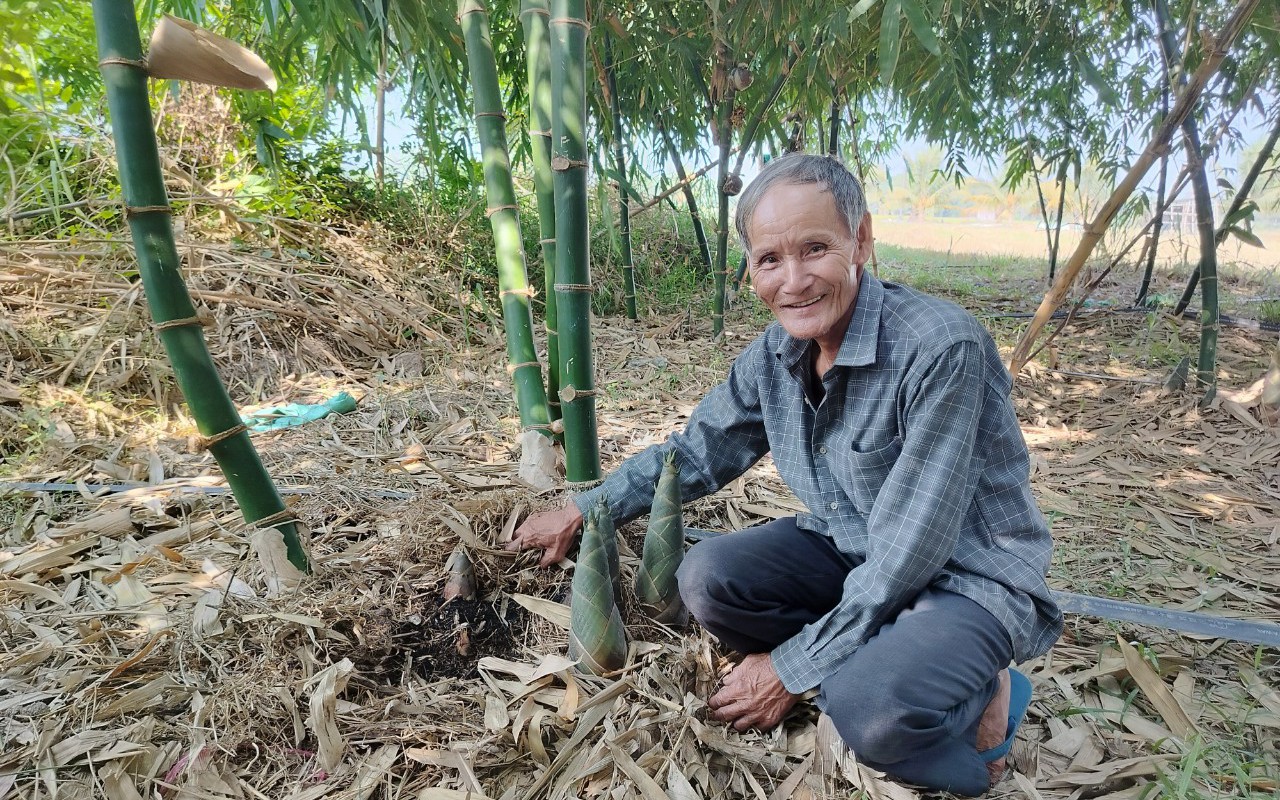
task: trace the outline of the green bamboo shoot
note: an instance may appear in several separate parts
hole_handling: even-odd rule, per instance
[[[560,365],[558,335],[558,318],[555,287],[556,253],[554,188],[551,167],[551,109],[552,99],[548,23],[549,9],[547,0],[522,0],[521,17],[525,35],[528,89],[531,156],[535,191],[539,216],[544,285],[544,319],[547,338],[547,353],[548,365],[546,383],[550,418],[555,421],[561,417],[560,402],[558,397]]]
[[[642,561],[636,577],[636,593],[643,609],[658,622],[681,624],[686,617],[678,589],[676,574],[684,556],[684,535],[679,470],[674,450],[666,458],[654,497],[643,547]]]
[[[621,668],[625,662],[627,647],[624,627],[617,605],[607,544],[614,537],[611,520],[606,531],[601,528],[602,516],[593,507],[587,515],[572,583],[569,646],[569,657],[578,660],[579,669],[599,676]],[[610,520],[607,509],[602,519]]]
[[[606,553],[609,569],[610,579],[616,595],[620,589],[620,564],[616,530],[606,498],[602,498],[588,510],[586,520],[600,536]]]
[[[518,211],[506,142],[506,129],[496,65],[491,41],[488,14],[481,0],[459,0],[459,18],[463,30],[473,91],[476,127],[480,141],[487,199],[487,213],[495,240],[496,258],[508,356],[508,369],[511,373],[522,426],[550,434],[550,419],[541,367],[533,343],[530,297]]]
[[[125,205],[147,302],[161,341],[171,361],[176,381],[188,404],[206,446],[222,470],[246,522],[268,521],[262,528],[274,528],[280,532],[290,564],[306,572],[309,562],[295,525],[253,445],[237,411],[215,369],[181,272],[154,129],[139,33],[132,0],[93,0],[92,8]]]
[[[552,132],[556,242],[556,299],[559,324],[561,408],[563,419],[567,481],[576,483],[596,481],[600,476],[599,444],[597,431],[590,322],[591,291],[587,199],[585,56],[586,21],[584,0],[553,0],[550,25],[552,84]]]

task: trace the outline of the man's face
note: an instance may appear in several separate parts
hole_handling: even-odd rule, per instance
[[[817,340],[821,347],[838,349],[852,314],[862,266],[869,256],[871,239],[870,217],[865,215],[855,237],[824,186],[816,184],[788,184],[773,187],[761,198],[746,228],[751,248],[749,260],[754,290],[792,337]]]

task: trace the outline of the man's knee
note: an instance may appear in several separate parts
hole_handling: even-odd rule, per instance
[[[927,746],[926,741],[937,721],[929,711],[912,702],[904,684],[887,675],[882,675],[830,681],[822,686],[825,710],[832,719],[845,742],[859,759],[877,765],[889,765],[905,760]]]
[[[678,587],[684,605],[695,618],[701,620],[709,609],[723,602],[725,595],[723,583],[725,576],[724,559],[716,553],[718,540],[710,539],[695,544],[687,551],[677,572]]]

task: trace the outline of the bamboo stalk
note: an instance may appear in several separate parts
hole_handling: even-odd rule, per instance
[[[1157,256],[1163,224],[1164,210],[1167,189],[1168,167],[1168,156],[1167,152],[1161,156],[1156,199],[1156,209],[1152,222],[1150,239],[1139,289],[1134,302],[1135,307],[1147,305],[1147,298]],[[1162,89],[1161,110],[1162,117],[1168,114],[1169,108],[1170,85],[1167,78]]]
[[[697,203],[684,167],[681,156],[670,134],[661,120],[657,119],[657,126],[673,163],[678,179],[678,184],[683,191],[691,219],[694,233],[702,259],[701,268],[697,271],[702,275],[709,275],[712,269],[712,259],[708,242],[698,209]]]
[[[521,18],[525,32],[531,151],[535,192],[537,201],[544,282],[544,321],[547,337],[548,367],[546,381],[550,420],[561,418],[559,395],[560,367],[558,325],[558,308],[555,289],[556,252],[554,187],[551,166],[551,111],[552,99],[548,20],[550,13],[547,0],[522,0]]]
[[[289,562],[299,570],[309,570],[308,559],[295,525],[255,449],[237,411],[215,369],[193,303],[182,278],[149,101],[146,72],[132,0],[92,0],[102,77],[105,84],[124,200],[148,307],[181,389],[207,447],[222,470],[247,523],[268,522],[260,528],[273,528],[281,533]]]
[[[1017,344],[1010,359],[1010,371],[1016,376],[1024,365],[1038,335],[1053,313],[1062,303],[1076,278],[1113,219],[1159,155],[1165,144],[1193,107],[1211,76],[1217,71],[1228,49],[1244,28],[1260,0],[1240,0],[1215,40],[1212,48],[1143,152],[1087,227],[1074,253],[1045,296],[1027,330]]]
[[[625,307],[629,319],[637,320],[636,295],[629,214],[629,198],[627,190],[627,171],[623,141],[624,133],[610,38],[606,33],[604,37],[604,69],[613,123],[612,147],[616,169],[618,173],[619,215]]]
[[[597,481],[600,476],[599,446],[596,422],[590,322],[591,302],[587,176],[585,138],[587,119],[585,83],[585,43],[587,28],[584,0],[552,0],[549,28],[552,89],[552,154],[557,252],[555,292],[560,324],[560,396],[564,429],[567,481],[579,483]]]
[[[729,226],[729,207],[731,194],[728,190],[730,152],[732,141],[732,114],[735,103],[736,91],[732,81],[726,81],[716,109],[715,127],[719,150],[717,180],[718,213],[717,220],[717,243],[713,270],[712,327],[712,340],[719,340],[723,334],[725,309],[725,300],[728,271],[727,266]],[[719,27],[717,18],[716,45],[716,56],[720,70],[727,72],[733,60]],[[745,148],[739,152],[741,157],[746,153]]]
[[[631,211],[631,216],[634,217],[658,205],[678,191],[688,191],[691,184],[701,177],[718,167],[718,162],[714,161],[686,176],[682,176],[677,182],[641,205]]]
[[[1200,257],[1197,270],[1202,276],[1202,301],[1201,334],[1197,374],[1198,383],[1205,388],[1204,403],[1211,402],[1216,392],[1216,350],[1219,309],[1217,287],[1217,263],[1212,201],[1198,127],[1193,114],[1187,114],[1182,122],[1188,169],[1192,183],[1197,219]],[[1155,0],[1154,6],[1159,28],[1158,39],[1169,80],[1173,80],[1176,68],[1179,88],[1183,81],[1180,63],[1183,57],[1177,52],[1176,34],[1173,29],[1167,0]],[[1194,284],[1188,284],[1188,291],[1194,291]]]
[[[530,298],[532,291],[528,284],[518,210],[507,149],[505,118],[490,35],[488,14],[481,0],[459,0],[459,18],[463,31],[473,90],[476,128],[480,142],[487,199],[487,214],[493,232],[508,357],[508,370],[512,376],[522,427],[550,434],[550,419],[541,367],[533,344]]]

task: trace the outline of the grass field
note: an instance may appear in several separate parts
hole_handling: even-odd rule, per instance
[[[923,290],[1016,303],[1018,295],[1033,306],[1047,287],[1047,265],[1044,232],[1028,221],[993,222],[961,219],[909,220],[883,217],[875,219],[877,253],[883,277],[906,281]],[[1259,249],[1231,240],[1219,249],[1220,300],[1225,314],[1280,322],[1280,244],[1280,227],[1254,231],[1273,248]],[[1170,304],[1178,299],[1197,258],[1197,242],[1192,232],[1163,237],[1151,290],[1158,300]],[[1136,247],[1099,286],[1092,298],[1124,305],[1132,302],[1141,277]],[[1074,292],[1109,263],[1134,233],[1108,235],[1094,253]],[[1081,230],[1064,230],[1059,264],[1064,264],[1079,241]],[[1191,307],[1199,308],[1198,296]]]
[[[999,222],[970,219],[935,219],[913,220],[881,216],[874,219],[874,227],[877,243],[930,250],[951,255],[956,263],[962,263],[973,254],[1022,257],[1044,259],[1047,250],[1045,232],[1037,229],[1037,223],[1023,220]],[[1264,249],[1243,245],[1233,238],[1220,248],[1219,256],[1225,264],[1274,273],[1280,265],[1280,228],[1259,228],[1255,232],[1263,241],[1274,246]],[[1195,260],[1198,242],[1194,231],[1178,232],[1167,231],[1162,235],[1159,263],[1169,268]],[[1107,234],[1093,256],[1096,261],[1108,260],[1137,233],[1137,229],[1118,229]],[[1083,230],[1074,226],[1062,232],[1061,261],[1065,259],[1079,242]],[[1127,258],[1127,263],[1135,262],[1138,247]]]

